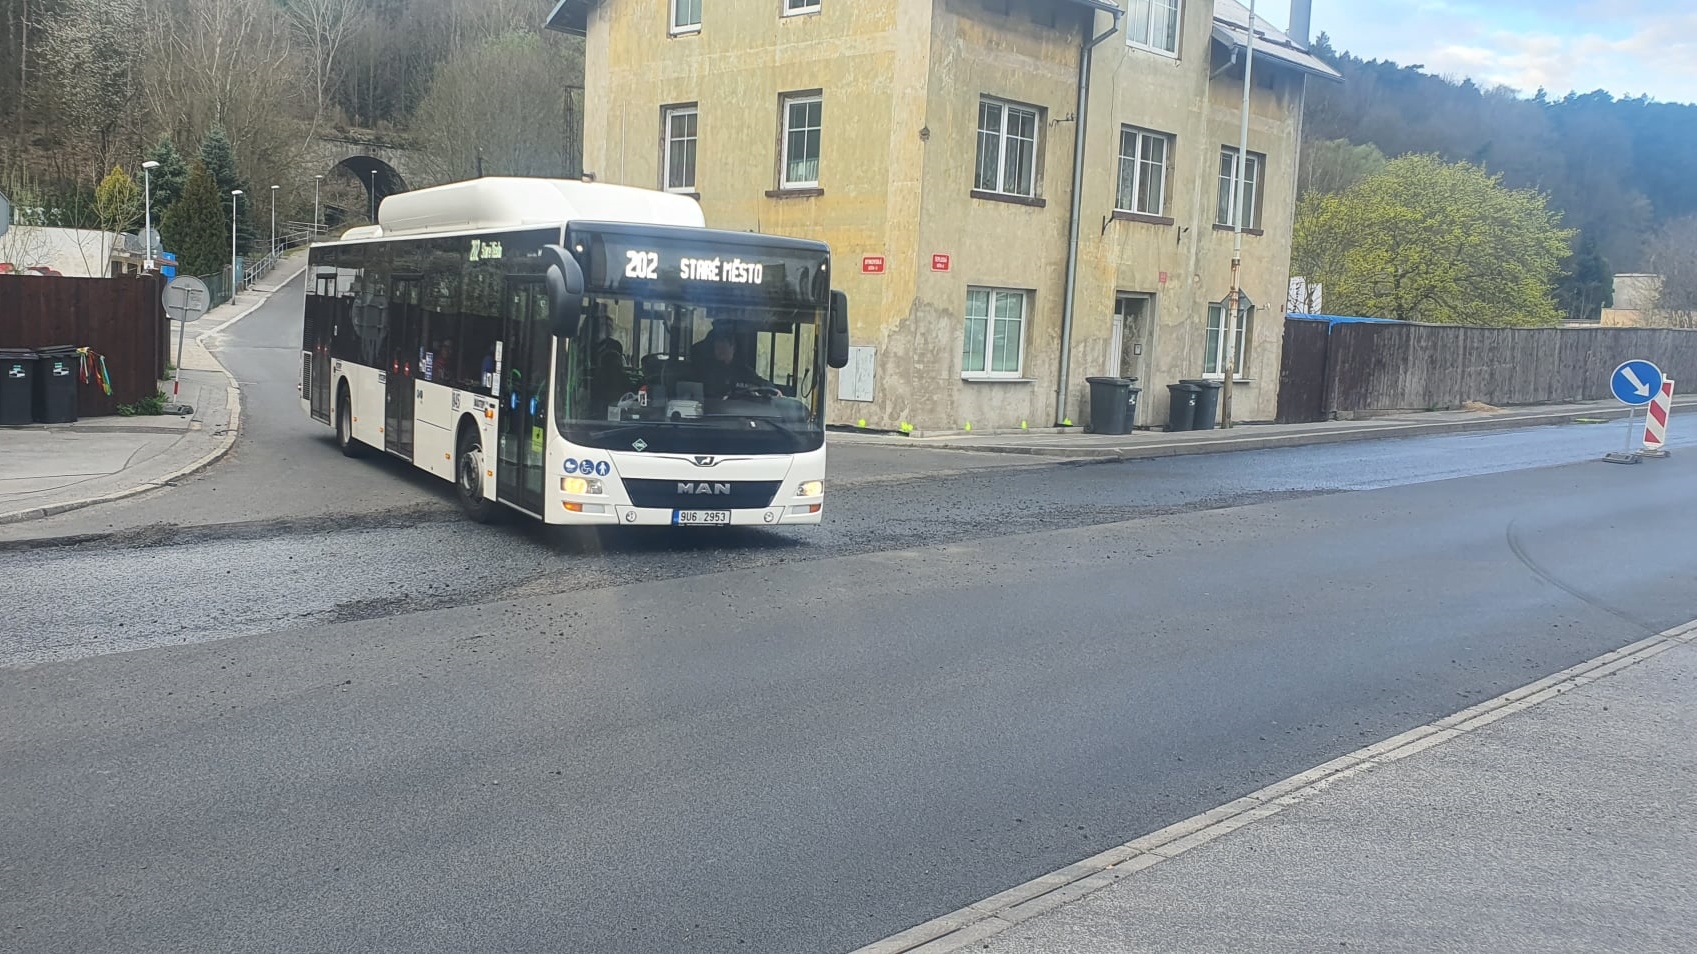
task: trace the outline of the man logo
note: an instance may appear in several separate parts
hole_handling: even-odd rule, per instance
[[[728,495],[732,492],[730,483],[686,482],[679,482],[676,487],[679,495]]]
[[[693,461],[697,466],[706,467],[714,467],[718,462],[717,458],[710,456],[696,456]]]

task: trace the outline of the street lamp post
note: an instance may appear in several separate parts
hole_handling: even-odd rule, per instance
[[[277,252],[276,213],[276,197],[279,186],[274,184],[270,186],[271,194],[271,245],[270,252],[273,257]]]
[[[373,169],[371,173],[371,203],[370,220],[374,225],[377,221],[377,170]]]
[[[1239,329],[1243,327],[1245,297],[1241,285],[1243,235],[1249,212],[1245,207],[1245,190],[1249,159],[1248,148],[1252,86],[1255,52],[1256,0],[1249,0],[1239,144],[1236,159],[1236,169],[1233,183],[1233,254],[1231,262],[1232,284],[1229,304],[1223,307],[1220,354],[1223,374],[1220,414],[1222,427],[1230,429],[1234,424],[1233,394],[1238,356],[1235,339]]]
[[[159,167],[160,163],[151,159],[141,164],[144,172],[144,201],[145,211],[144,242],[146,247],[145,256],[145,269],[150,273],[153,269],[154,261],[152,243],[151,206],[150,174],[152,169]]]
[[[320,190],[322,181],[324,177],[321,173],[314,176],[315,182],[314,211],[314,230],[315,238],[320,224]]]
[[[238,282],[237,277],[237,205],[240,196],[244,194],[242,190],[236,189],[231,191],[232,199],[231,242],[231,272],[230,301],[235,302]]]

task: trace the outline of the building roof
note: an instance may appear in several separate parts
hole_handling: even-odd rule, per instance
[[[1070,3],[1091,8],[1096,11],[1111,13],[1117,16],[1123,13],[1123,8],[1117,0],[1069,0]]]
[[[1255,55],[1257,59],[1268,58],[1283,66],[1326,79],[1341,81],[1341,74],[1302,47],[1297,46],[1288,34],[1274,27],[1264,17],[1256,16]],[[1213,39],[1235,51],[1247,47],[1250,15],[1248,8],[1236,0],[1216,0],[1214,10]]]
[[[581,36],[586,34],[589,10],[600,0],[558,0],[544,22],[545,29]],[[1095,11],[1111,13],[1117,16],[1123,13],[1123,8],[1118,0],[1060,0],[1060,1],[1090,8]]]
[[[595,0],[559,0],[543,23],[546,29],[581,36],[586,35],[589,10]]]
[[[371,234],[348,235],[344,238],[391,237],[432,233],[485,231],[561,225],[576,221],[596,221],[699,228],[705,225],[701,207],[690,197],[625,186],[569,180],[509,177],[485,177],[386,196],[379,209],[379,223]]]

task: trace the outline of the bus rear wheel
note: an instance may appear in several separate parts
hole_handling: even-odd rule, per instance
[[[337,445],[345,457],[354,458],[362,456],[363,447],[353,435],[351,425],[351,404],[347,387],[342,387],[339,392],[336,415],[335,431]]]
[[[461,507],[472,520],[479,523],[493,522],[497,514],[497,503],[484,497],[484,485],[485,471],[480,437],[475,430],[468,428],[459,437],[456,458],[456,490]]]

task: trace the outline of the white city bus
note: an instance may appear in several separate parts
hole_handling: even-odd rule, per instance
[[[640,189],[563,180],[486,178],[389,196],[377,222],[310,249],[300,388],[304,411],[334,428],[339,446],[351,456],[372,447],[454,482],[464,511],[480,522],[509,507],[551,524],[791,525],[821,521],[825,479],[824,406],[826,367],[843,367],[848,357],[847,299],[831,290],[828,248],[817,242],[708,229],[693,199]]]

